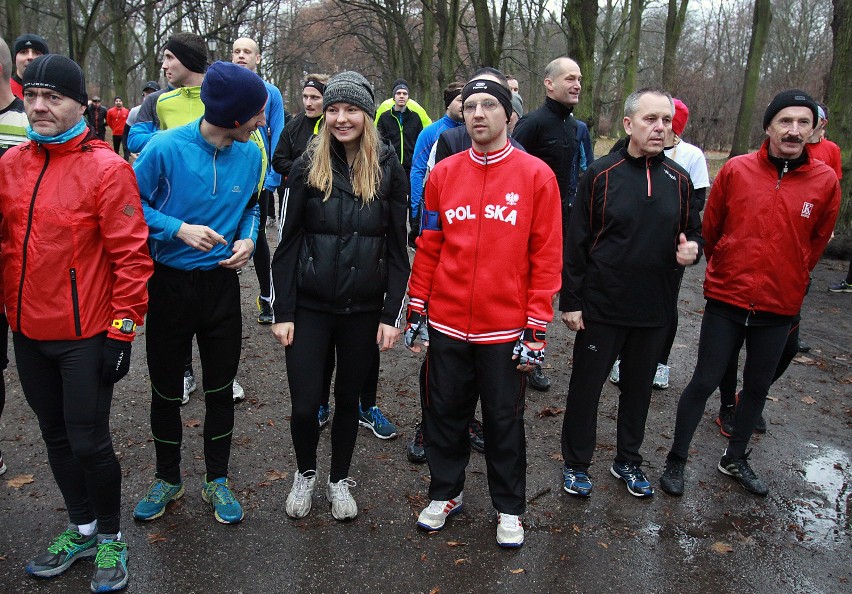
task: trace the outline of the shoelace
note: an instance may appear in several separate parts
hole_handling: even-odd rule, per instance
[[[115,567],[120,558],[122,551],[126,548],[126,544],[120,541],[103,541],[98,547],[95,562],[98,568],[108,568]]]
[[[224,505],[230,505],[236,502],[231,490],[227,483],[213,483],[215,484],[213,496],[215,497],[217,503]]]
[[[315,477],[315,474],[310,476],[305,476],[305,474],[297,474],[295,485],[294,484],[295,497],[300,499],[304,499],[308,495],[309,487],[311,479]]]
[[[418,426],[415,432],[415,435],[414,442],[416,446],[421,447],[423,446],[423,436],[421,427]]]
[[[633,483],[646,480],[642,471],[632,463],[628,463],[623,467],[624,471],[624,478],[628,481]]]
[[[52,544],[48,546],[48,551],[53,554],[57,554],[63,551],[69,551],[76,545],[73,541],[83,538],[82,534],[74,530],[68,529],[58,536]]]
[[[165,495],[168,489],[165,482],[161,480],[156,480],[152,485],[149,491],[146,495],[145,500],[149,502],[157,502],[161,500]]]
[[[579,471],[565,471],[565,477],[575,483],[580,482],[584,482],[586,483],[590,481],[589,477],[585,472]]]
[[[356,481],[350,477],[348,477],[335,483],[331,483],[331,487],[332,497],[337,500],[344,500],[350,497],[349,488],[357,485]]]
[[[674,477],[672,478],[680,479],[683,477],[684,471],[684,465],[681,463],[673,462],[669,464],[666,470]]]
[[[751,468],[748,462],[748,459],[752,451],[750,448],[740,459],[732,459],[732,461],[735,465],[741,477],[751,480],[756,480],[757,476]]]
[[[377,406],[373,406],[370,410],[371,415],[376,426],[380,427],[390,423],[388,420],[383,414]]]

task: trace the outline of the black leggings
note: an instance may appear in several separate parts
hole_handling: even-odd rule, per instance
[[[265,230],[266,229],[268,205],[271,203],[274,210],[274,195],[272,191],[265,189],[260,193],[260,216],[258,233],[253,256],[253,262],[258,280],[260,289],[260,294],[262,298],[269,299],[271,295],[271,283],[270,252]]]
[[[205,462],[208,481],[227,476],[234,421],[233,383],[237,370],[241,349],[242,324],[238,278],[234,270],[220,268],[208,271],[182,271],[155,263],[154,273],[149,282],[149,309],[146,325],[146,347],[152,393],[151,410],[151,428],[157,459],[156,477],[173,484],[181,482],[180,457],[182,430],[180,407],[183,391],[183,375],[186,355],[195,334],[200,354],[206,410],[203,434]]]
[[[745,336],[743,335],[735,348],[719,387],[721,404],[722,408],[735,406],[736,402],[737,374],[739,359],[739,354],[744,342]],[[792,360],[798,352],[799,332],[800,321],[797,317],[790,329],[783,352],[772,379],[772,384],[784,374]]]
[[[658,362],[668,366],[668,361],[676,334],[679,321],[679,313],[678,308],[679,294],[682,284],[685,268],[681,266],[677,273],[677,288],[672,305],[672,312],[665,344],[664,345]]]
[[[375,356],[372,363],[367,377],[359,395],[360,408],[365,411],[376,405],[377,399],[377,387],[380,368],[380,352],[377,346],[375,350]],[[327,407],[329,406],[332,379],[335,366],[335,349],[333,344],[330,344],[326,358],[323,381],[323,400],[322,404]]]
[[[768,391],[783,351],[790,328],[789,321],[777,325],[751,326],[732,320],[707,308],[704,313],[700,334],[696,366],[692,378],[682,394],[678,404],[674,441],[668,457],[672,459],[686,460],[691,441],[703,414],[708,398],[718,387],[732,356],[744,339],[746,346],[746,357],[743,374],[743,383],[739,405],[735,408],[733,433],[729,441],[727,453],[737,459],[744,455],[754,428],[762,413]]]
[[[87,339],[64,341],[37,341],[15,332],[13,340],[20,383],[28,403],[36,415],[47,450],[50,467],[64,500],[71,523],[81,525],[97,520],[99,533],[116,534],[120,529],[121,469],[114,451],[110,434],[109,419],[114,384],[104,384],[100,380],[105,333]]]
[[[370,369],[376,349],[376,336],[379,324],[379,312],[340,314],[325,313],[297,307],[295,313],[295,331],[293,344],[285,349],[286,361],[292,408],[290,426],[299,472],[317,469],[316,453],[319,436],[317,414],[323,395],[323,377],[329,345],[335,347],[337,358],[337,372],[334,391],[336,407],[331,430],[331,456],[330,481],[336,482],[348,476],[358,428],[358,397]]]
[[[8,322],[5,313],[0,313],[0,348],[3,351],[0,351],[0,419],[2,415],[5,405],[6,396],[4,370],[5,371],[9,362],[7,353],[8,345]]]

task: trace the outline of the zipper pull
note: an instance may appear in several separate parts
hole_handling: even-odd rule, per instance
[[[780,184],[781,180],[783,177],[788,171],[788,161],[785,160],[784,165],[784,166],[780,175],[779,176],[776,186],[776,190],[780,189]]]

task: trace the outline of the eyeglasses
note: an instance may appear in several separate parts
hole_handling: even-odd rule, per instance
[[[466,114],[472,115],[477,111],[477,107],[481,107],[484,112],[490,112],[496,110],[500,105],[499,101],[491,100],[484,100],[477,102],[465,103],[463,106],[463,112]]]

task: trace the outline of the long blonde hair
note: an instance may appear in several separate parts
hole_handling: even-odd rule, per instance
[[[377,197],[382,174],[379,161],[379,154],[381,146],[378,132],[368,115],[364,111],[364,129],[360,139],[360,145],[352,167],[351,183],[354,192],[367,204]],[[331,197],[333,175],[332,168],[333,136],[326,125],[322,125],[318,135],[310,143],[306,150],[307,156],[308,184],[324,192],[324,201]]]

